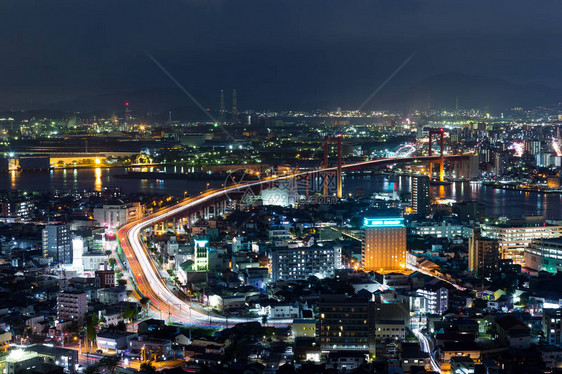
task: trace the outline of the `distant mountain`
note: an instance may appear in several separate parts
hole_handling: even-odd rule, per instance
[[[13,118],[15,122],[34,117],[39,119],[46,118],[54,120],[67,120],[72,115],[64,111],[43,109],[24,110],[0,111],[0,118]]]
[[[125,103],[129,102],[129,107],[133,116],[147,117],[147,115],[164,120],[168,118],[169,111],[172,111],[172,118],[178,119],[197,120],[208,120],[209,118],[185,95],[177,89],[145,89],[147,90],[126,91],[88,96],[83,96],[70,100],[46,106],[47,109],[68,112],[95,113],[115,114],[119,116],[123,115],[125,108]],[[206,105],[206,101],[202,100],[202,105]],[[211,112],[212,116],[216,117],[216,113]],[[212,108],[204,107],[208,109],[215,110],[217,108]]]
[[[551,104],[562,100],[562,90],[535,84],[516,84],[501,79],[478,76],[473,76],[460,73],[447,73],[429,77],[419,82],[403,92],[395,95],[385,97],[381,100],[377,100],[380,105],[400,110],[425,109],[430,104],[431,109],[455,109],[458,96],[459,108],[475,108],[495,110],[503,110],[517,106],[526,107]]]
[[[401,92],[378,95],[365,109],[389,109],[407,112],[417,109],[425,110],[429,102],[431,109],[455,109],[458,96],[459,108],[476,108],[497,111],[505,110],[516,106],[531,107],[550,104],[562,101],[562,90],[536,84],[517,84],[500,79],[453,72],[431,76],[420,81]],[[207,116],[183,93],[177,87],[167,89],[147,89],[77,97],[71,100],[49,105],[36,104],[25,111],[34,110],[39,113],[68,112],[94,113],[98,115],[123,115],[125,102],[129,102],[132,113],[135,116],[164,120],[168,119],[168,112],[172,111],[172,119],[183,120],[208,120]],[[280,104],[296,99],[288,92],[283,99],[266,105],[273,110],[300,108],[305,101],[310,103],[309,111],[319,107],[330,108],[336,106],[329,103],[338,99],[307,95],[308,101],[303,100],[290,104]],[[213,117],[218,118],[219,96],[211,97],[204,93],[192,92]],[[252,97],[248,97],[244,108],[252,108]],[[257,107],[256,110],[265,109]]]

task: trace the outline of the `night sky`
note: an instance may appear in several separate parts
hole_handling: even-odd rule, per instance
[[[562,1],[478,1],[432,0],[424,1],[378,0],[255,0],[153,0],[149,1],[97,0],[2,0],[0,7],[0,110],[9,108],[22,109],[97,95],[116,94],[126,98],[130,92],[157,89],[175,89],[173,84],[146,56],[145,51],[150,52],[190,91],[206,106],[218,106],[218,90],[238,90],[241,109],[282,109],[296,107],[356,107],[403,61],[415,51],[415,58],[381,91],[381,96],[399,92],[433,75],[453,72],[501,79],[517,84],[537,84],[558,88],[562,83],[562,21]]]

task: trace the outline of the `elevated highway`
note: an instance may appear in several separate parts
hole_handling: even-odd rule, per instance
[[[158,270],[155,263],[142,239],[142,232],[148,228],[158,223],[174,217],[187,210],[192,210],[207,203],[221,198],[228,199],[229,193],[237,193],[249,188],[265,186],[273,181],[285,180],[311,175],[315,175],[319,172],[335,172],[338,167],[328,167],[321,169],[294,173],[289,175],[269,177],[261,180],[228,186],[223,188],[208,190],[196,196],[191,197],[177,204],[125,225],[119,229],[117,235],[130,268],[138,292],[151,300],[150,305],[166,314],[171,321],[198,325],[221,326],[250,321],[260,321],[260,318],[242,318],[238,317],[228,318],[210,313],[199,306],[177,296],[168,286]],[[427,162],[439,160],[440,156],[420,156],[399,158],[372,160],[346,164],[341,166],[343,170],[350,170],[406,162],[413,162],[418,161]],[[269,320],[269,324],[286,325],[292,323],[292,319],[286,320]],[[446,156],[447,159],[458,159],[464,156]]]

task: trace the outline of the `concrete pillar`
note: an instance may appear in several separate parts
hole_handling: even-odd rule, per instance
[[[337,197],[342,199],[343,195],[342,170],[342,148],[341,137],[338,137],[337,142],[337,153],[338,151],[337,158],[338,156],[337,163],[337,171],[336,175],[337,191]]]

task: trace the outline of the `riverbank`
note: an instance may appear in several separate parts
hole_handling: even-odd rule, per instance
[[[50,171],[20,172],[7,173],[4,177],[0,177],[0,190],[14,190],[48,192],[101,191],[105,188],[113,189],[118,188],[124,193],[158,193],[182,196],[188,191],[192,195],[210,188],[220,188],[222,184],[231,184],[234,180],[219,177],[210,179],[208,174],[203,178],[183,178],[161,179],[161,173],[157,173],[159,178],[149,179],[143,174],[133,178],[120,178],[115,175],[127,174],[127,168],[112,167],[108,168],[92,168],[56,169]],[[562,219],[560,207],[562,203],[562,193],[528,193],[511,189],[501,189],[472,182],[455,182],[450,185],[434,186],[430,188],[431,196],[441,199],[452,199],[456,201],[478,201],[487,206],[486,215],[492,217],[502,216],[520,218],[526,215],[543,215],[548,219]],[[411,193],[411,179],[407,176],[368,175],[363,176],[350,174],[343,177],[343,195],[353,194],[360,190],[366,196],[379,192],[397,191],[398,195]],[[167,171],[176,174],[192,170],[170,167]],[[236,181],[240,180],[237,176]]]
[[[506,190],[513,191],[530,192],[542,194],[562,194],[562,189],[558,188],[558,189],[549,188],[533,187],[522,187],[517,185],[503,184],[495,182],[483,182],[482,185],[496,189]]]
[[[179,179],[188,180],[226,180],[230,174],[223,173],[219,173],[211,174],[202,172],[188,173],[179,173],[157,172],[136,172],[128,171],[127,173],[119,174],[114,175],[115,178],[124,179],[144,179],[167,180],[175,180]]]

